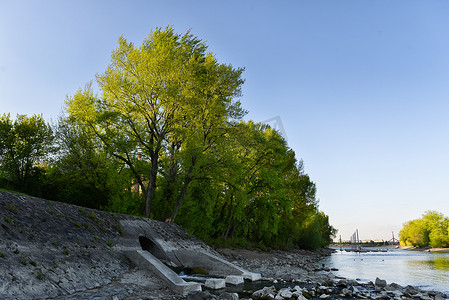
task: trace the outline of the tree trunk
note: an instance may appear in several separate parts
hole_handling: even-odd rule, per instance
[[[150,217],[151,209],[151,202],[154,197],[156,185],[157,170],[158,164],[158,151],[159,150],[155,151],[151,157],[151,169],[149,179],[148,187],[146,192],[145,205],[145,210],[144,214],[146,217]]]
[[[225,242],[228,237],[229,232],[231,228],[232,222],[231,218],[232,214],[232,208],[234,196],[232,193],[231,198],[231,200],[229,204],[228,210],[228,214],[226,219],[226,223],[227,227],[225,232],[223,233],[222,238],[223,242],[224,240]]]
[[[188,186],[193,179],[193,175],[192,177],[191,174],[193,171],[193,164],[189,169],[185,179],[183,187],[179,196],[178,197],[172,216],[170,222],[174,222],[182,202],[187,192]]]
[[[199,155],[194,155],[192,158],[191,162],[191,166],[189,168],[185,178],[184,185],[179,196],[178,197],[170,222],[174,223],[176,217],[182,202],[187,192],[188,186],[193,179],[192,173],[196,164],[198,156]]]

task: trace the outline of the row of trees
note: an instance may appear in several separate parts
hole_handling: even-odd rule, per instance
[[[0,145],[2,177],[26,191],[31,191],[47,198],[123,213],[136,214],[177,223],[202,239],[240,242],[247,241],[269,247],[292,247],[317,248],[328,244],[335,232],[326,215],[318,210],[315,185],[304,171],[302,161],[298,161],[280,134],[266,125],[241,120],[246,113],[237,99],[241,93],[243,69],[219,63],[203,42],[188,32],[182,36],[170,28],[154,30],[139,48],[120,37],[118,47],[112,54],[111,63],[103,74],[96,75],[101,95],[95,95],[90,84],[66,100],[66,113],[52,129],[38,116],[20,116],[13,122],[7,114],[3,116],[0,131],[7,136],[19,136],[15,133],[26,120],[36,120],[43,135],[38,140],[29,142],[37,145],[26,172],[21,164],[9,165],[11,148],[21,148],[13,137]],[[14,175],[23,172],[21,181]],[[39,185],[27,183],[39,180]],[[30,132],[33,137],[40,135]]]
[[[429,246],[433,248],[449,248],[449,219],[441,213],[434,211],[427,211],[422,216],[422,218],[409,221],[404,224],[399,234],[401,246],[409,246],[424,247]]]

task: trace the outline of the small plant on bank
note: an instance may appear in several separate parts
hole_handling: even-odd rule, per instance
[[[115,226],[116,230],[119,232],[122,237],[124,236],[124,232],[123,227],[122,229],[120,222],[119,224],[118,220]]]
[[[18,208],[15,205],[11,204],[7,204],[5,208],[7,208],[5,209],[13,213],[17,213],[18,212]]]
[[[37,265],[37,263],[33,261],[28,262],[33,266],[36,267]]]
[[[24,258],[23,257],[20,261],[21,264],[26,265],[27,264],[27,260]]]
[[[82,226],[81,223],[73,222],[74,225],[79,228]]]
[[[50,213],[51,214],[55,214],[55,210],[51,210]]]
[[[95,219],[96,217],[95,213],[94,212],[90,212],[88,215],[88,218],[91,219]]]
[[[0,258],[5,258],[5,257],[4,253],[0,252]]]
[[[64,256],[65,255],[69,255],[69,253],[68,249],[65,248],[63,251]]]
[[[38,273],[36,277],[38,280],[44,280],[45,278],[45,274],[42,274],[44,273],[40,270],[38,270]]]
[[[13,224],[13,219],[9,218],[10,217],[5,217],[4,220],[10,224]]]
[[[111,247],[113,246],[113,241],[112,240],[108,240],[107,243],[108,246]]]

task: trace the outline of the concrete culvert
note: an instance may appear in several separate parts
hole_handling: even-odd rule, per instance
[[[139,236],[139,242],[143,250],[145,250],[149,252],[153,255],[160,260],[165,261],[170,261],[170,259],[159,245],[149,238],[143,235]]]

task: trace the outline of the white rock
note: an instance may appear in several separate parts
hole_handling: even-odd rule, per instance
[[[210,278],[212,279],[207,279],[205,283],[206,287],[207,287],[211,289],[220,289],[225,287],[225,280],[223,279]]]
[[[281,289],[278,294],[280,296],[283,298],[289,299],[292,298],[293,294],[290,290],[291,289],[285,288],[283,289]]]
[[[236,285],[244,283],[244,280],[242,276],[232,275],[228,275],[225,280],[225,283],[228,284]]]
[[[293,292],[297,291],[295,292],[302,292],[302,288],[297,285],[293,287],[292,290]]]

